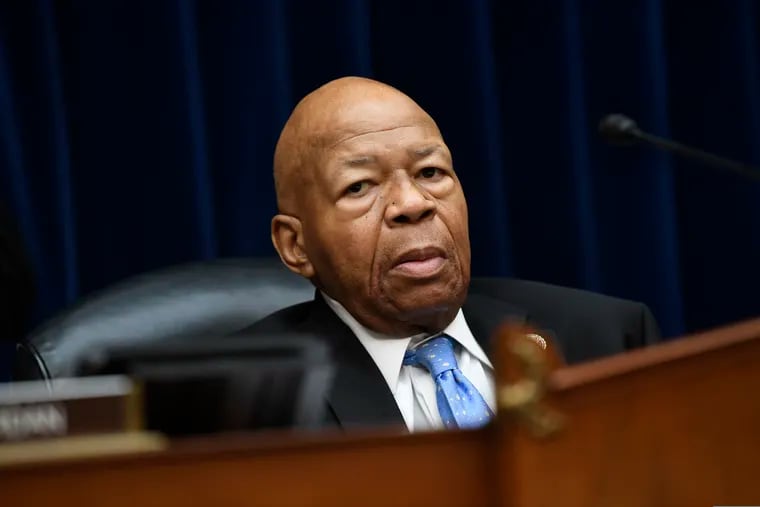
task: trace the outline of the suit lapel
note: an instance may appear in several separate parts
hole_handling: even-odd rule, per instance
[[[316,294],[311,313],[304,328],[314,332],[332,346],[335,374],[332,387],[326,399],[330,409],[342,428],[353,428],[361,426],[374,426],[403,425],[404,421],[397,404],[380,371],[369,354],[352,332],[329,307],[320,294]]]
[[[478,294],[470,294],[463,306],[463,313],[473,335],[490,359],[492,348],[492,342],[495,331],[507,320],[522,322],[527,322],[527,314],[521,309],[498,299]]]

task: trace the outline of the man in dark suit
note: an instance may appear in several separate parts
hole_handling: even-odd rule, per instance
[[[470,286],[470,252],[466,201],[448,149],[433,119],[406,95],[388,85],[362,78],[344,78],[328,83],[305,97],[296,107],[283,129],[275,151],[274,172],[279,212],[272,220],[272,240],[284,264],[316,285],[316,300],[283,310],[254,325],[248,332],[301,332],[315,335],[331,344],[337,372],[328,400],[328,420],[345,428],[383,424],[403,424],[411,431],[445,428],[475,428],[488,422],[495,409],[493,374],[488,341],[496,327],[506,319],[525,321],[530,317],[520,303],[537,292],[547,294],[538,284],[510,288],[509,282],[480,280],[480,290]],[[577,343],[583,336],[573,336],[573,327],[593,338],[606,332],[624,348],[652,341],[657,329],[643,305],[560,288],[582,309],[567,320],[560,310],[539,321],[551,325],[560,343]],[[585,328],[574,324],[589,320],[597,323]]]

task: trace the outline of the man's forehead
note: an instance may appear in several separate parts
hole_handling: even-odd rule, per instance
[[[389,154],[396,156],[402,156],[413,161],[436,155],[449,161],[451,157],[448,148],[438,134],[429,133],[431,135],[417,135],[413,137],[396,136],[388,135],[393,139],[383,140],[385,132],[357,136],[326,149],[322,152],[340,164],[346,166],[359,166],[376,162]],[[394,134],[390,130],[387,134]]]

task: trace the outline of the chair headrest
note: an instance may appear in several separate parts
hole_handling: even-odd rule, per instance
[[[58,377],[71,375],[76,364],[83,356],[100,347],[155,342],[178,337],[194,337],[230,334],[281,308],[312,299],[315,288],[305,279],[292,273],[283,266],[278,258],[266,259],[224,259],[180,265],[135,276],[87,296],[31,333],[20,347],[33,354],[42,377]]]

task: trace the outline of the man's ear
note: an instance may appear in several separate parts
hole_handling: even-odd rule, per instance
[[[298,218],[283,214],[279,214],[273,217],[271,224],[271,236],[273,244],[279,255],[283,263],[292,271],[310,279],[314,276],[314,269],[305,251],[302,224]]]

